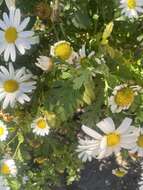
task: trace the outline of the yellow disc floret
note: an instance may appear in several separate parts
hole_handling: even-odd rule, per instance
[[[143,148],[143,135],[141,135],[138,137],[137,144],[138,146],[142,148]]]
[[[0,135],[1,137],[4,133],[4,128],[0,126]]]
[[[37,122],[37,127],[41,129],[42,129],[46,128],[47,124],[45,120],[46,119],[39,119]]]
[[[12,93],[18,90],[19,89],[19,85],[17,81],[13,80],[6,80],[4,83],[3,87],[6,92],[11,93]]]
[[[68,60],[70,57],[72,53],[72,48],[68,42],[64,42],[57,44],[54,48],[54,52],[55,56],[61,58],[63,60]]]
[[[136,5],[136,0],[127,0],[127,4],[129,9],[135,9]]]
[[[126,87],[124,88],[123,88],[119,90],[118,91],[116,95],[115,96],[115,101],[118,106],[125,107],[129,106],[133,103],[134,99],[134,95],[135,97],[133,90],[131,88],[127,87]]]
[[[120,135],[116,133],[109,133],[107,136],[107,146],[110,147],[118,145],[120,142]]]
[[[8,165],[7,164],[3,164],[1,168],[1,173],[6,174],[10,174],[10,169]]]
[[[117,169],[116,171],[115,169],[114,175],[118,177],[124,177],[125,176],[127,172],[123,170],[119,169]]]
[[[17,37],[17,32],[16,28],[12,27],[9,27],[5,32],[5,38],[8,43],[14,43],[16,41]]]

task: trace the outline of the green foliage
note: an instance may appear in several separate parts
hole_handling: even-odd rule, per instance
[[[111,116],[118,122],[127,116],[134,118],[134,123],[138,128],[143,122],[143,95],[139,94],[134,103],[128,111],[114,115],[110,110],[108,106],[108,99],[111,94],[114,87],[124,83],[143,86],[143,45],[142,26],[143,18],[142,16],[134,22],[122,17],[119,8],[119,2],[115,0],[59,0],[56,20],[53,22],[49,19],[39,19],[35,12],[35,7],[39,2],[43,2],[49,5],[55,2],[51,0],[17,0],[16,5],[22,10],[23,16],[31,16],[31,22],[28,28],[34,25],[33,28],[40,37],[40,44],[31,50],[24,56],[19,57],[15,65],[18,68],[25,65],[31,72],[37,76],[37,88],[30,103],[22,106],[18,106],[14,109],[7,111],[14,117],[13,121],[8,123],[10,134],[8,141],[4,143],[0,143],[0,152],[1,158],[7,153],[16,160],[16,164],[18,168],[18,176],[15,178],[8,177],[9,184],[12,190],[17,190],[21,189],[50,190],[56,185],[61,183],[61,175],[66,175],[65,180],[68,186],[75,180],[80,178],[80,170],[83,166],[81,162],[78,158],[75,150],[77,146],[78,136],[82,123],[90,127],[95,128],[98,121],[107,116]],[[79,65],[70,64],[56,58],[52,59],[54,65],[52,71],[47,73],[42,71],[34,64],[39,55],[44,55],[49,56],[50,52],[50,47],[56,42],[62,40],[66,40],[70,42],[74,50],[78,52],[82,45],[86,43],[86,51],[87,55],[92,51],[96,51],[93,57],[87,57],[79,61]],[[33,120],[42,115],[47,115],[50,127],[51,125],[51,131],[49,135],[44,137],[40,137],[33,134],[31,128],[31,124]],[[3,10],[7,10],[3,1],[2,6]],[[28,177],[28,180],[24,182],[23,177]],[[0,63],[3,64],[2,58]],[[44,26],[43,30],[40,29]]]

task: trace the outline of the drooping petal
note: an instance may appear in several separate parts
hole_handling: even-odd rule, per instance
[[[82,129],[86,134],[95,139],[100,139],[103,137],[101,135],[94,130],[84,125],[82,125]]]

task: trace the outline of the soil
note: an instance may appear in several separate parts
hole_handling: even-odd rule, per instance
[[[112,174],[112,169],[115,168],[113,169],[117,168],[117,166],[113,159],[104,161],[101,162],[97,161],[96,160],[91,163],[87,163],[85,166],[85,168],[82,172],[81,170],[81,178],[79,182],[72,183],[74,184],[68,187],[64,185],[62,186],[64,187],[56,188],[56,190],[143,190],[143,176],[141,180],[141,176],[143,172],[141,169],[141,162],[135,163],[131,165],[131,168],[128,172],[123,178],[119,178],[117,177]]]

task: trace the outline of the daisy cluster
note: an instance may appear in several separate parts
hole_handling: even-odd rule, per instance
[[[34,76],[30,70],[25,67],[17,68],[16,62],[18,55],[23,55],[35,45],[39,43],[39,38],[33,29],[27,30],[30,21],[30,17],[23,18],[23,16],[20,9],[16,8],[12,0],[5,0],[8,7],[8,13],[4,12],[0,21],[0,54],[2,57],[5,64],[0,66],[0,103],[3,110],[10,108],[14,108],[18,105],[28,104],[32,100],[32,95],[36,89],[37,85],[36,76]],[[84,162],[93,160],[91,159],[96,159],[100,160],[108,157],[113,154],[118,155],[123,150],[127,150],[131,154],[135,154],[140,157],[143,157],[143,130],[132,125],[132,119],[126,117],[117,128],[111,117],[108,117],[96,124],[97,128],[94,130],[87,126],[83,125],[81,127],[84,134],[79,139],[79,143],[76,150],[78,157]],[[50,56],[40,55],[37,59],[35,65],[41,69],[45,73],[52,71],[54,66],[53,63],[67,63],[77,69],[81,68],[85,60],[94,58],[98,65],[105,63],[104,57],[101,56],[101,59],[95,58],[95,52],[93,51],[86,53],[86,44],[83,44],[79,50],[75,51],[70,42],[63,40],[59,40],[50,47]],[[107,105],[112,114],[128,111],[134,103],[136,98],[143,92],[141,86],[124,83],[113,88],[110,97],[108,97]],[[143,0],[120,0],[120,5],[121,13],[130,19],[138,18],[138,17],[143,11]],[[48,118],[44,115],[39,115],[31,122],[31,129],[35,135],[42,137],[49,135],[50,129]],[[15,161],[10,157],[8,156],[1,160],[0,167],[1,174],[14,176],[15,177],[17,173],[17,169]],[[0,121],[0,142],[6,141],[9,135],[9,131],[7,126],[4,121]],[[123,176],[125,172],[121,169],[114,172],[119,176]]]
[[[97,128],[94,130],[84,125],[83,124],[81,128],[85,135],[79,138],[79,144],[77,148],[78,157],[84,162],[88,161],[92,161],[92,159],[102,159],[111,156],[112,154],[119,155],[122,150],[128,150],[129,154],[133,154],[139,157],[143,157],[143,132],[142,128],[137,128],[131,125],[133,119],[125,118],[119,126],[118,129],[115,125],[111,117],[108,117],[96,124]],[[108,106],[113,114],[117,113],[124,112],[130,109],[134,103],[136,98],[140,94],[142,94],[143,90],[141,86],[124,83],[117,86],[113,89],[110,97],[108,97]],[[140,13],[143,13],[143,0],[120,0],[120,7],[122,15],[127,17],[130,19],[134,19],[139,17]],[[119,170],[113,173],[119,175],[123,172]],[[82,49],[83,52],[84,45],[83,47],[79,52],[79,56]]]
[[[32,94],[36,88],[36,77],[26,67],[22,67],[17,69],[15,67],[16,55],[18,51],[23,56],[26,52],[26,51],[31,49],[32,45],[39,43],[39,37],[34,34],[36,33],[32,30],[26,30],[27,27],[30,21],[30,16],[22,20],[22,15],[20,10],[15,7],[13,2],[7,0],[6,3],[8,7],[8,13],[4,12],[3,17],[0,21],[0,55],[4,55],[4,61],[6,64],[6,66],[0,65],[0,100],[2,109],[5,110],[10,107],[13,108],[18,104],[16,103],[22,104],[30,102]],[[44,136],[49,134],[49,127],[45,118],[41,117],[33,121],[31,125],[32,131],[38,135]],[[1,160],[0,166],[0,170],[2,174],[7,175],[16,176],[17,172],[15,161],[9,157],[7,157]],[[7,125],[2,121],[0,121],[0,141],[6,141],[9,134]],[[3,185],[3,189],[9,189],[7,188]],[[10,120],[7,114],[7,120],[11,121]],[[2,112],[2,116],[4,116],[3,114]]]

